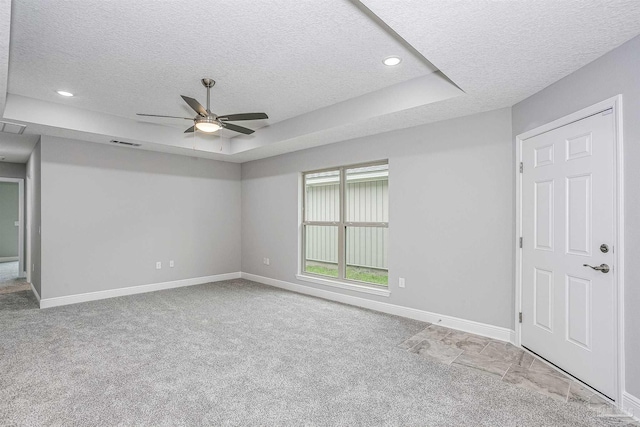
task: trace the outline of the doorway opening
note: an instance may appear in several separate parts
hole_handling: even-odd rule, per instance
[[[18,178],[6,178],[0,177],[0,293],[8,293],[29,290],[30,286],[26,279],[25,264],[25,239],[24,226],[25,220],[24,179]]]

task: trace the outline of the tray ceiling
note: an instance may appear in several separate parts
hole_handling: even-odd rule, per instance
[[[391,2],[384,0],[268,1],[174,2],[113,0],[109,1],[16,0],[0,9],[0,20],[12,3],[10,47],[0,44],[0,57],[9,56],[7,97],[4,118],[28,124],[28,131],[104,143],[114,138],[142,143],[144,149],[240,162],[513,105],[640,33],[640,2],[625,0],[596,0],[579,4],[569,0],[505,2],[418,0]],[[135,112],[193,116],[178,95],[182,94],[205,102],[205,91],[198,79],[211,76],[218,82],[212,92],[212,110],[219,114],[255,111],[267,111],[270,120],[242,123],[259,131],[248,137],[225,131],[217,135],[182,135],[188,121],[137,118]],[[403,58],[398,67],[386,67],[381,61],[392,54]],[[60,88],[77,94],[72,98],[62,98],[54,92]],[[4,71],[0,60],[0,82]]]

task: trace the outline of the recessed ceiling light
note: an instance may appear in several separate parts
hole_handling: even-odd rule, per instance
[[[402,60],[401,59],[401,58],[394,56],[390,56],[392,57],[388,57],[383,60],[383,63],[388,66],[394,66],[400,64]]]
[[[75,94],[65,91],[61,90],[57,90],[59,91],[56,91],[59,95],[67,97],[73,97],[74,95]]]

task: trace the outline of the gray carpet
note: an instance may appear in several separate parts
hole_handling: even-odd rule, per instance
[[[422,323],[297,294],[242,280],[236,280],[41,310],[29,291],[0,295],[0,425],[152,425],[175,426],[223,425],[458,426],[598,426],[616,422],[602,418],[583,406],[559,402],[525,389],[521,389],[469,368],[443,365],[397,348],[398,344],[425,327]]]

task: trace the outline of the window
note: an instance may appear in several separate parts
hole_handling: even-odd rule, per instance
[[[388,200],[388,162],[379,162],[304,173],[304,189],[302,238],[303,242],[302,269],[305,275],[322,277],[348,283],[388,286],[388,266],[387,262],[389,205]]]

